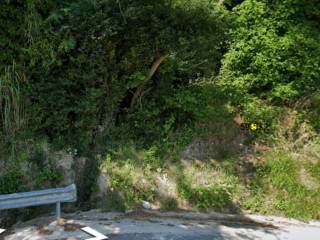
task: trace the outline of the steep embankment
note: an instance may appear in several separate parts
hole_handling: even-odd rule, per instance
[[[319,0],[305,0],[268,1],[264,0],[228,1],[186,0],[95,0],[64,0],[48,1],[0,1],[0,139],[0,194],[10,193],[64,185],[75,182],[78,186],[79,200],[76,205],[64,208],[69,211],[99,207],[124,211],[140,207],[142,201],[149,201],[152,207],[167,210],[173,209],[214,210],[225,212],[239,212],[248,211],[281,215],[305,219],[319,219],[319,175],[320,61]],[[12,210],[9,215],[31,217],[48,208]]]

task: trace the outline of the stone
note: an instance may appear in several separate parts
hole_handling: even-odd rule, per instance
[[[75,172],[73,168],[74,164],[74,160],[73,156],[65,151],[59,151],[55,153],[53,158],[56,165],[57,169],[61,171],[64,177],[61,183],[63,185],[69,185],[74,183],[75,181]]]
[[[151,204],[150,203],[146,201],[142,201],[142,207],[146,209],[151,209]]]

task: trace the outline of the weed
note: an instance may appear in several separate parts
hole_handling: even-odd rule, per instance
[[[155,165],[152,161],[143,165],[141,161],[148,156],[153,156],[152,152],[133,151],[133,147],[131,145],[130,147],[121,149],[121,154],[118,152],[115,156],[108,155],[106,160],[103,163],[101,167],[108,172],[109,178],[108,183],[111,193],[111,198],[107,200],[108,204],[107,208],[112,208],[124,210],[125,209],[131,209],[141,203],[142,200],[151,201],[155,200],[156,192],[155,183],[152,177],[153,172],[157,171],[154,169]],[[126,157],[124,158],[119,158],[120,157]],[[117,203],[118,200],[120,204]]]
[[[20,82],[24,77],[23,75],[19,75],[15,67],[14,62],[13,65],[6,68],[4,74],[0,78],[0,104],[1,108],[0,112],[0,116],[2,127],[6,137],[13,137],[15,133],[21,129],[25,121],[25,111],[20,88]]]
[[[246,204],[253,210],[258,210],[262,212],[280,214],[290,217],[298,218],[302,219],[319,218],[320,207],[317,203],[320,199],[320,195],[318,191],[311,190],[304,186],[299,179],[298,171],[304,165],[296,159],[291,157],[287,152],[279,151],[275,151],[268,153],[265,157],[266,163],[259,163],[258,170],[255,178],[253,181],[252,186],[253,196]],[[317,182],[318,186],[320,186],[320,182]]]
[[[173,211],[178,209],[178,206],[177,199],[176,199],[172,197],[166,197],[168,198],[164,198],[161,202],[161,209],[165,211]]]

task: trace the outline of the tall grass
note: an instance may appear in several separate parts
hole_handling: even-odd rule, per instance
[[[14,62],[12,65],[5,68],[4,73],[0,77],[0,122],[2,130],[4,137],[8,139],[15,136],[15,135],[23,126],[25,122],[25,105],[23,101],[20,87],[20,83],[25,79],[25,75],[19,75],[16,69]]]

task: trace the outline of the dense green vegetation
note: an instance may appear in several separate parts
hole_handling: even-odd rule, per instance
[[[193,0],[58,0],[8,0],[0,2],[0,194],[58,185],[63,180],[63,174],[50,156],[54,152],[64,150],[75,158],[84,157],[91,159],[85,174],[88,178],[80,181],[80,206],[90,200],[91,193],[96,189],[95,182],[98,170],[108,172],[109,194],[103,206],[108,209],[127,210],[146,200],[159,204],[163,209],[187,208],[210,209],[235,212],[244,210],[280,214],[307,219],[319,219],[320,181],[319,165],[320,97],[320,3],[316,0],[247,0],[243,1]],[[181,153],[195,141],[209,142],[204,159],[185,160]],[[161,196],[159,182],[163,177],[174,190],[167,196]],[[258,129],[250,130],[250,123],[256,124]],[[36,173],[31,176],[25,172],[31,170]],[[257,151],[257,145],[265,147]]]

